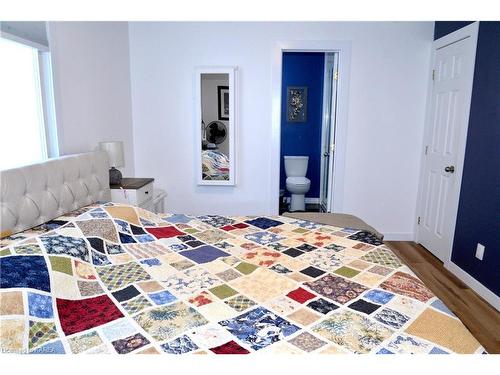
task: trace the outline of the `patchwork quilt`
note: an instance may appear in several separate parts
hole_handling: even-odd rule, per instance
[[[181,214],[155,214],[136,207],[108,203],[89,206],[30,230],[1,240],[0,262],[0,347],[2,352],[21,353],[154,353],[177,354],[320,353],[431,353],[483,353],[483,348],[456,316],[399,260],[389,248],[368,232],[330,226],[284,217],[228,217],[209,215],[194,217]]]

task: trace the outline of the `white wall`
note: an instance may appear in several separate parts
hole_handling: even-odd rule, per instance
[[[61,155],[90,151],[96,148],[99,141],[120,140],[124,142],[126,167],[121,168],[124,176],[134,176],[133,138],[131,104],[128,28],[127,22],[49,22],[49,40],[52,58],[59,147]]]
[[[270,171],[270,159],[280,156],[271,154],[271,81],[272,59],[276,41],[303,40],[347,40],[352,42],[344,203],[344,211],[361,217],[391,238],[413,237],[420,151],[424,120],[427,77],[433,31],[433,22],[323,23],[161,23],[131,22],[129,26],[133,114],[136,170],[139,176],[155,176],[157,185],[168,191],[167,208],[172,212],[239,214],[269,214],[271,179],[279,171]],[[236,156],[237,187],[196,187],[194,171],[194,131],[199,129],[194,122],[194,68],[199,65],[238,65],[237,87]]]

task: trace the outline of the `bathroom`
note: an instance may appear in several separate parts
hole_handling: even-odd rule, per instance
[[[333,157],[337,88],[336,88],[338,57],[336,53],[324,52],[284,52],[282,63],[281,137],[280,166],[280,212],[293,211],[330,212],[332,199]]]

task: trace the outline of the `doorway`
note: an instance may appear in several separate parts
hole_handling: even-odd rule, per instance
[[[276,43],[273,47],[272,80],[272,100],[271,169],[270,214],[274,215],[283,212],[280,208],[280,195],[283,191],[281,183],[281,172],[284,168],[281,140],[282,120],[286,114],[283,110],[282,102],[286,100],[286,95],[282,94],[283,88],[282,76],[283,70],[283,57],[286,52],[312,52],[322,54],[323,64],[322,73],[325,69],[324,59],[326,54],[336,53],[337,57],[336,92],[335,115],[335,126],[330,126],[330,140],[335,140],[334,157],[331,155],[329,168],[330,192],[334,190],[335,194],[330,194],[330,212],[343,212],[345,162],[347,134],[347,117],[351,46],[351,42],[345,41],[282,41]],[[319,134],[317,139],[319,164],[318,169],[318,177],[321,173],[321,148],[324,144],[322,138],[324,113],[321,107],[321,117],[317,123]],[[319,189],[321,182],[319,177],[318,182],[318,193],[316,197],[307,197],[315,199],[318,212],[321,206]],[[320,76],[324,84],[324,74]]]
[[[280,169],[280,213],[288,211],[331,212],[332,208],[334,163],[335,159],[335,131],[337,107],[338,52],[283,52],[281,96]]]

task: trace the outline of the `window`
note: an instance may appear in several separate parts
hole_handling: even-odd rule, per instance
[[[52,83],[49,53],[27,45],[0,37],[0,169],[7,169],[22,165],[38,162],[58,154],[55,130],[52,89]]]

